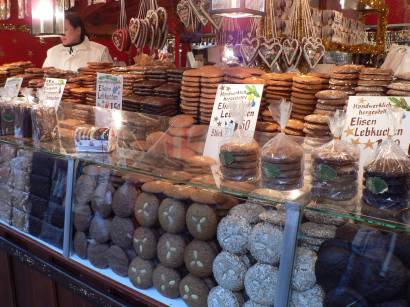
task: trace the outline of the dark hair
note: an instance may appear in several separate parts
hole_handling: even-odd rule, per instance
[[[87,34],[86,31],[85,26],[81,18],[75,12],[71,12],[67,11],[69,12],[65,12],[65,19],[68,20],[73,28],[77,28],[80,27],[81,29],[81,31],[80,38],[82,42]]]

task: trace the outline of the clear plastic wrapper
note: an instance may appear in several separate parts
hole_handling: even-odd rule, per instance
[[[0,102],[0,119],[1,135],[14,135],[14,122],[15,124],[14,115],[14,109],[13,104],[9,101],[2,101],[4,102]]]
[[[0,184],[0,220],[8,224],[10,224],[11,220],[12,200],[12,190],[8,185],[4,184]]]
[[[286,127],[291,111],[291,103],[282,100],[279,106],[274,104],[270,104],[269,108],[273,116],[275,121],[279,122],[282,131],[264,145],[261,156],[262,182],[263,187],[279,190],[291,190],[301,188],[303,181],[303,157],[304,155],[302,146],[293,140],[292,137],[288,136],[283,132]]]
[[[116,147],[116,139],[114,131],[112,128],[86,127],[78,127],[75,131],[75,146],[77,152],[96,152],[103,153],[112,152]]]
[[[11,223],[12,221],[12,225],[24,232],[27,232],[28,228],[28,217],[29,217],[27,213],[18,209],[18,208],[13,207],[12,212],[12,218]]]
[[[410,159],[406,154],[394,140],[392,135],[391,135],[377,147],[375,157],[364,169],[364,184],[362,200],[362,207],[363,213],[382,218],[401,220],[401,215],[405,209],[409,207],[410,179]],[[398,110],[395,113],[392,109],[389,113],[389,119],[393,127],[391,131],[395,131],[396,127],[402,116],[402,112]]]
[[[8,185],[12,188],[23,192],[29,192],[30,190],[30,177],[29,173],[16,169],[11,169],[10,176],[8,181]]]
[[[325,201],[330,201],[333,203],[343,205],[350,205],[355,202],[358,191],[359,155],[358,149],[340,139],[343,130],[345,119],[345,112],[338,110],[333,117],[330,118],[329,127],[335,139],[317,148],[312,151],[312,183],[311,192],[313,197],[318,200]]]
[[[226,139],[220,147],[219,151],[220,169],[223,180],[246,182],[258,182],[260,178],[260,148],[256,141],[253,138],[253,133],[251,134],[247,132],[244,126],[244,118],[251,106],[249,101],[241,103],[234,101],[229,104],[230,111],[235,127],[230,132]]]
[[[31,112],[33,129],[33,140],[37,142],[49,142],[55,140],[59,138],[58,125],[57,112],[57,108],[54,104],[44,100],[44,94],[42,91],[38,91],[38,96],[40,103],[34,105]]]
[[[0,164],[7,163],[13,158],[16,156],[16,148],[10,145],[6,144],[0,144]]]
[[[31,93],[31,89],[27,88],[21,90],[24,98],[16,98],[14,105],[14,133],[15,137],[22,138],[32,138],[32,122],[31,113],[33,105]]]

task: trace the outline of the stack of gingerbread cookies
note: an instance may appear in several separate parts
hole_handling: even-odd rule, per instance
[[[306,147],[309,149],[316,147],[330,141],[331,137],[331,132],[328,124],[329,120],[328,116],[324,115],[316,114],[312,114],[305,117],[305,120],[303,132],[306,134],[305,143]]]
[[[217,91],[218,84],[223,83],[224,81],[224,72],[221,68],[215,67],[205,67],[201,69],[202,73],[201,78],[201,85],[200,108],[200,122],[202,123],[209,124],[211,120],[212,112],[215,99]]]
[[[200,69],[192,69],[184,71],[182,80],[181,85],[181,91],[180,96],[181,102],[180,106],[183,114],[191,115],[198,120],[200,116],[199,110],[201,89],[200,85],[202,73]]]
[[[314,113],[324,115],[333,116],[337,109],[343,110],[345,108],[348,97],[344,91],[332,90],[324,90],[316,93],[316,98],[318,99]]]
[[[224,180],[247,182],[257,182],[259,179],[259,162],[260,150],[259,145],[255,142],[241,144],[233,141],[222,145],[219,154],[221,166],[221,172]]]
[[[315,109],[317,100],[315,94],[320,91],[327,88],[326,84],[323,84],[323,80],[321,78],[310,76],[294,76],[293,79],[293,84],[291,98],[292,105],[292,109],[291,118],[295,119],[304,120],[305,116],[312,114]]]
[[[393,71],[389,69],[371,68],[362,68],[359,77],[358,86],[355,90],[357,96],[382,96],[386,94],[387,88],[392,80]]]
[[[330,86],[330,89],[344,91],[348,95],[355,95],[355,88],[357,87],[361,66],[355,65],[344,65],[336,67],[332,70],[331,77],[329,82]]]
[[[262,74],[262,78],[266,80],[265,81],[266,85],[264,90],[267,100],[272,99],[277,99],[277,97],[281,97],[287,100],[289,100],[291,96],[292,87],[293,83],[293,77],[297,74],[293,73],[268,73],[263,75]]]
[[[401,73],[397,75],[396,74],[396,78],[393,82],[389,84],[387,94],[390,96],[405,96],[409,97],[410,95],[410,72],[408,73]]]

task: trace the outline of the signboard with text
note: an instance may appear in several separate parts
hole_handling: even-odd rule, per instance
[[[396,97],[374,96],[351,96],[348,103],[345,128],[342,137],[342,139],[354,145],[358,145],[361,151],[364,165],[372,159],[377,145],[387,138],[388,136],[393,134],[393,128],[387,113],[390,106],[399,107],[403,109],[403,115],[395,132],[394,139],[407,154],[409,152],[410,140],[410,97]]]
[[[97,73],[96,92],[96,106],[104,108],[121,110],[122,108],[123,81],[123,77],[119,76],[101,73]]]
[[[52,78],[46,78],[44,85],[44,89],[45,99],[48,103],[52,103],[56,106],[59,104],[63,95],[64,89],[66,84],[66,80],[64,79]]]
[[[259,84],[220,84],[218,87],[212,113],[211,121],[209,127],[203,156],[207,156],[212,157],[218,160],[219,148],[222,142],[235,133],[236,129],[241,129],[245,133],[247,137],[253,137],[255,130],[261,101],[263,90],[263,85]],[[246,105],[250,107],[244,112],[243,121],[237,124],[231,114],[232,104],[233,103]]]
[[[7,93],[8,96],[12,98],[17,97],[19,93],[23,80],[23,78],[19,77],[14,77],[10,78],[7,78],[4,87],[6,89]]]

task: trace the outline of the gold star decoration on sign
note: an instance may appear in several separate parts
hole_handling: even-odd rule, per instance
[[[370,139],[364,144],[364,146],[365,144],[364,149],[370,148],[368,149],[373,149],[373,144],[374,144]]]
[[[359,138],[355,139],[353,139],[351,140],[351,144],[356,145],[357,145],[361,144]]]
[[[345,132],[347,136],[354,135],[354,129],[349,127],[345,130]]]

